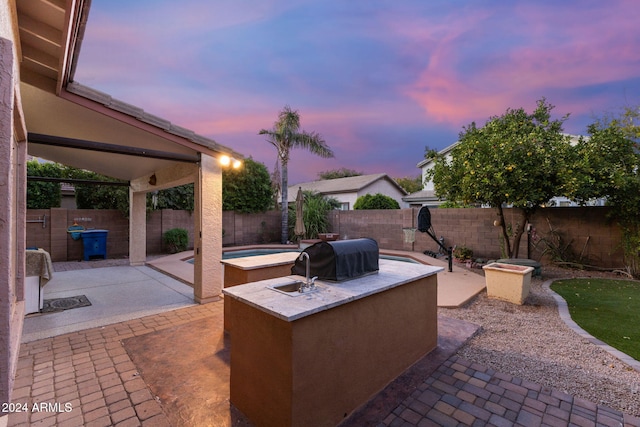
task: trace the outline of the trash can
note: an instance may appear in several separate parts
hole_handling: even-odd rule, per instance
[[[83,260],[88,261],[94,257],[101,257],[102,259],[106,259],[106,247],[108,230],[103,230],[97,229],[95,230],[86,230],[81,233],[81,235],[83,242],[84,253]]]

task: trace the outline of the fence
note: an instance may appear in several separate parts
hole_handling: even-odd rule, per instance
[[[620,267],[624,265],[621,247],[621,233],[618,227],[607,220],[608,209],[603,207],[542,208],[533,216],[531,234],[524,234],[520,249],[520,257],[527,257],[528,249],[532,258],[540,259],[544,252],[547,259],[553,251],[562,251],[565,258],[600,267]],[[108,229],[107,256],[111,258],[126,257],[128,253],[129,220],[114,210],[71,210],[59,208],[47,210],[27,210],[27,246],[41,247],[49,251],[54,261],[82,260],[82,242],[71,238],[66,229],[75,222],[87,228]],[[415,242],[406,242],[403,229],[417,227],[418,208],[394,210],[333,211],[328,214],[332,232],[340,234],[341,238],[371,237],[376,240],[381,248],[423,252],[427,250],[437,252],[439,247],[428,235],[415,231]],[[445,246],[465,246],[472,249],[476,258],[495,259],[503,256],[501,248],[501,228],[494,225],[497,217],[494,209],[431,209],[431,219],[437,237],[443,236]],[[278,242],[280,234],[280,212],[274,211],[258,214],[247,214],[225,211],[223,215],[223,245],[228,246]],[[147,222],[147,253],[163,253],[162,236],[165,231],[178,227],[187,229],[190,237],[189,244],[193,248],[193,216],[187,211],[160,210],[150,213]],[[518,209],[505,209],[506,223],[516,223],[520,216]]]
[[[608,207],[557,207],[538,210],[531,219],[531,233],[523,235],[519,250],[520,258],[528,257],[548,262],[552,254],[560,252],[565,259],[600,267],[620,267],[624,265],[621,244],[621,232],[618,226],[607,219]],[[416,228],[418,208],[398,210],[336,211],[330,212],[331,231],[340,234],[342,238],[370,237],[376,239],[382,248],[422,252],[427,251],[438,252],[439,246],[427,234],[416,231],[414,243],[405,242],[403,228]],[[475,258],[494,259],[504,257],[502,248],[501,227],[494,225],[499,220],[495,209],[475,209],[431,209],[431,220],[437,237],[444,237],[445,246],[465,246],[473,250]],[[516,209],[505,209],[505,223],[514,225],[521,219],[521,212]]]

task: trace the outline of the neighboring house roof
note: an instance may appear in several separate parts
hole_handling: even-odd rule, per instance
[[[301,187],[303,191],[310,191],[322,194],[332,194],[357,192],[380,180],[386,180],[398,189],[399,192],[404,195],[408,194],[397,182],[384,173],[379,174],[363,175],[350,177],[316,181],[296,184],[288,187],[288,198],[289,202],[295,201],[297,189]]]
[[[451,152],[456,146],[460,144],[460,141],[457,141],[452,144],[446,147],[438,152],[439,155],[445,156]],[[428,164],[433,162],[433,160],[429,158],[425,158],[417,164],[417,168],[421,168]]]
[[[436,196],[434,191],[430,190],[421,190],[410,194],[410,195],[403,197],[403,201],[408,203],[417,202],[421,202],[427,200],[438,200],[438,197]]]

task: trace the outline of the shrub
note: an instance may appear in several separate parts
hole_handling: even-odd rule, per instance
[[[48,209],[52,207],[60,207],[61,199],[61,190],[60,183],[39,181],[29,181],[27,184],[27,209]],[[27,176],[50,177],[60,178],[61,174],[61,166],[55,163],[41,163],[36,160],[27,161]]]
[[[304,191],[303,219],[306,231],[302,239],[313,239],[317,238],[319,233],[325,233],[329,231],[330,223],[328,219],[328,213],[339,206],[339,202],[334,198],[322,196],[318,193]],[[294,232],[296,219],[296,214],[295,207],[291,206],[288,211],[289,217],[288,223],[290,240],[294,241],[298,239]]]
[[[168,230],[164,233],[163,237],[163,241],[169,253],[176,253],[184,251],[187,249],[188,241],[188,233],[186,229],[180,228],[176,228]]]
[[[374,195],[368,194],[358,197],[354,205],[354,210],[375,209],[400,209],[399,203],[394,199],[389,196],[384,195],[380,193]]]
[[[471,260],[473,257],[473,250],[465,246],[458,246],[454,249],[453,254],[454,258],[458,260],[463,261]]]

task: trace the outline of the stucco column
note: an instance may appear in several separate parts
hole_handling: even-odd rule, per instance
[[[11,401],[11,395],[14,383],[24,319],[24,275],[25,271],[26,175],[26,142],[26,132],[17,81],[17,64],[15,51],[11,40],[0,37],[0,201],[0,278],[0,404],[5,404]],[[6,425],[8,416],[6,412],[0,412],[0,425]],[[0,22],[5,23],[2,9],[0,6]]]
[[[222,251],[222,171],[216,159],[202,153],[199,173],[194,185],[195,222],[194,231],[194,300],[199,303],[205,303],[219,300],[222,290],[222,267],[221,263]]]
[[[135,192],[131,187],[129,191],[130,195],[129,230],[129,255],[130,265],[135,266],[140,265],[144,265],[146,260],[146,192]]]

